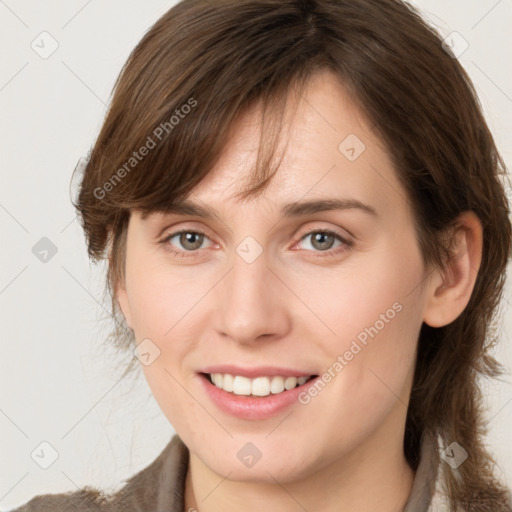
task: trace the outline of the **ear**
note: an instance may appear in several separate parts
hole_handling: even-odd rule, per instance
[[[118,276],[114,291],[115,298],[128,325],[132,330],[131,315],[130,308],[126,286],[124,280],[126,278]],[[113,263],[111,253],[109,256],[109,264],[112,268]]]
[[[127,292],[124,284],[121,283],[116,286],[115,295],[117,301],[120,307],[124,317],[129,327],[133,330],[131,319],[131,315],[129,302]]]
[[[444,269],[436,270],[435,277],[431,280],[424,312],[424,322],[433,327],[442,327],[454,321],[464,310],[470,299],[481,263],[483,240],[483,230],[480,220],[473,211],[465,211],[457,217],[453,231],[453,247],[452,251],[453,257],[447,262]]]

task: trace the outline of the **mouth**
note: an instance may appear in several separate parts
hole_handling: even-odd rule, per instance
[[[318,375],[303,376],[281,376],[277,375],[271,376],[261,376],[253,378],[225,373],[200,373],[201,377],[217,388],[233,395],[250,398],[264,398],[273,395],[279,395],[299,387],[306,386],[308,382],[318,377]]]

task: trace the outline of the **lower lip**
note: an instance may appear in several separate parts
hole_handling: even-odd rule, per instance
[[[265,397],[258,397],[254,398],[247,396],[239,395],[220,389],[209,381],[202,373],[199,377],[206,392],[210,398],[220,410],[226,413],[242,419],[253,420],[263,420],[271,417],[285,410],[298,400],[298,396],[302,393],[307,391],[308,387],[315,384],[317,377],[300,386],[277,394],[271,394]]]

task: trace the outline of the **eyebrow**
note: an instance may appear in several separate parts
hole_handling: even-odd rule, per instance
[[[328,198],[324,199],[290,203],[282,206],[281,212],[286,218],[304,216],[325,211],[356,209],[375,217],[379,217],[377,211],[372,207],[356,199],[349,199]],[[182,199],[173,203],[166,208],[164,213],[171,214],[197,216],[201,218],[208,219],[219,218],[218,212],[213,208],[207,205],[202,205],[191,201],[187,199]],[[150,213],[144,213],[141,218],[145,219]]]

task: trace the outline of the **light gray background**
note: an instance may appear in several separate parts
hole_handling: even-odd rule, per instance
[[[176,2],[160,0],[144,1],[8,0],[0,3],[0,40],[2,51],[0,78],[1,137],[0,152],[0,248],[1,379],[0,390],[0,510],[8,510],[23,503],[36,494],[74,490],[85,485],[114,490],[158,455],[174,432],[156,404],[141,374],[139,381],[119,380],[120,371],[126,363],[103,343],[110,324],[101,305],[104,267],[93,267],[88,263],[83,236],[70,201],[70,176],[78,160],[86,154],[100,128],[112,86],[127,56],[150,26]],[[423,0],[415,2],[445,36],[457,30],[470,45],[460,58],[475,83],[492,130],[509,167],[512,163],[512,87],[511,52],[512,0]],[[512,422],[512,388],[509,375],[504,382],[487,383],[484,390],[489,398],[489,445],[509,486],[512,486],[512,446],[509,440]],[[512,292],[508,282],[503,321],[504,341],[495,353],[510,371],[512,367]],[[58,459],[45,471],[29,455],[45,440],[58,451]],[[58,42],[59,47],[48,59],[42,59],[30,45],[45,30]],[[48,237],[59,250],[46,264],[37,259],[31,249],[43,237]]]

